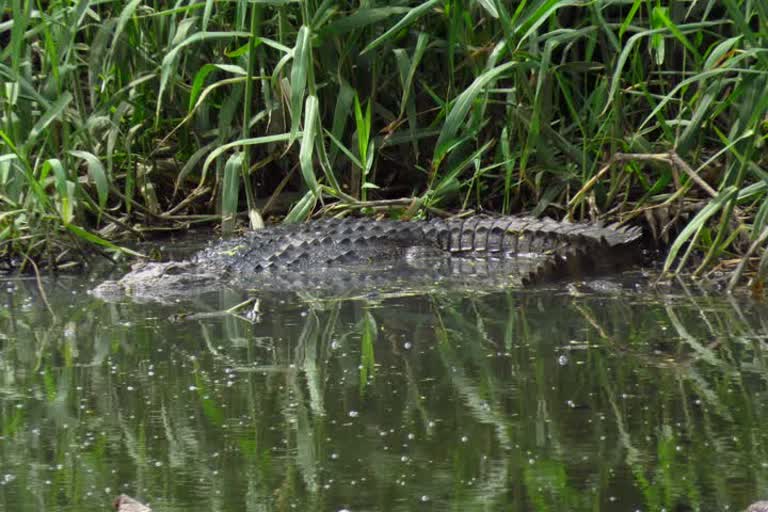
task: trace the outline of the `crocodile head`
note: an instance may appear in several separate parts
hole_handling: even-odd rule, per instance
[[[141,262],[133,265],[132,270],[119,280],[115,281],[106,281],[89,292],[96,297],[106,301],[113,302],[129,297],[137,301],[172,302],[174,299],[189,293],[203,291],[220,281],[220,276],[209,271],[201,269],[199,265],[188,261],[178,262]]]

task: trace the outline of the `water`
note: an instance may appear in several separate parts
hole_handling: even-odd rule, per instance
[[[122,492],[150,503],[155,511],[387,510],[626,511],[740,510],[768,492],[768,307],[746,299],[686,292],[633,291],[632,286],[606,286],[599,292],[574,293],[566,285],[489,294],[453,293],[317,301],[293,295],[262,295],[233,312],[223,312],[247,299],[247,294],[223,291],[175,305],[107,304],[86,295],[91,283],[73,277],[44,281],[49,311],[33,280],[0,282],[0,511],[102,511]]]

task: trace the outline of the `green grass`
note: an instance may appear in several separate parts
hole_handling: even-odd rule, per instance
[[[768,9],[763,2],[729,0],[721,2],[444,1],[371,3],[266,1],[130,2],[0,0],[0,256],[23,264],[28,258],[51,263],[81,257],[75,252],[97,243],[111,249],[123,236],[217,220],[225,230],[235,229],[238,215],[256,225],[269,213],[285,213],[287,221],[299,221],[318,211],[383,211],[397,217],[460,209],[481,209],[506,213],[526,210],[557,217],[645,222],[659,239],[671,239],[666,270],[692,269],[700,275],[732,259],[747,257],[738,274],[767,266],[768,207],[765,140],[768,133]],[[262,211],[267,203],[291,205],[284,210]]]

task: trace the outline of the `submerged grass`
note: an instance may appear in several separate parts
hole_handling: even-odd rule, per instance
[[[654,2],[638,0],[619,3],[541,0],[529,2],[446,0],[382,3],[205,1],[91,1],[38,3],[30,0],[0,0],[0,256],[19,265],[30,259],[52,263],[79,258],[71,253],[93,243],[113,250],[120,236],[218,219],[225,230],[235,229],[238,214],[246,213],[252,226],[271,213],[286,213],[289,221],[301,221],[321,208],[337,214],[361,210],[410,217],[455,208],[509,212],[527,210],[551,216],[645,222],[658,239],[671,241],[665,270],[693,269],[699,274],[740,261],[733,283],[746,271],[767,268],[768,207],[765,141],[768,123],[768,6],[752,1]]]

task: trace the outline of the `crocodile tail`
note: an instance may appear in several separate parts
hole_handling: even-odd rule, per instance
[[[621,227],[616,224],[605,226],[592,224],[561,222],[546,218],[539,219],[527,216],[487,217],[483,216],[475,216],[464,219],[436,220],[427,223],[424,228],[425,238],[434,241],[443,250],[456,255],[467,254],[511,255],[518,254],[543,254],[568,256],[577,251],[590,252],[597,249],[611,249],[628,247],[641,238],[642,230],[638,227]]]

